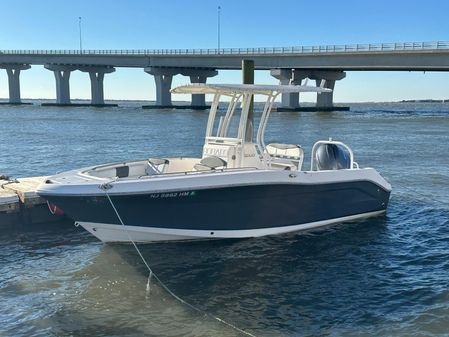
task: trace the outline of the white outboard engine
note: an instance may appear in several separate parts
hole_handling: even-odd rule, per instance
[[[330,141],[320,141],[315,144],[312,151],[312,170],[318,171],[323,170],[332,170],[349,169],[353,167],[353,155],[351,149],[346,145],[340,142]]]

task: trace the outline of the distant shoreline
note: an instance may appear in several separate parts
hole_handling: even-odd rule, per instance
[[[439,100],[433,99],[420,99],[416,100],[404,100],[396,102],[398,103],[448,103],[449,101],[449,99],[443,99]]]
[[[395,103],[449,103],[449,99],[406,99],[408,100],[392,101],[376,101],[354,102],[334,102],[335,105],[354,104],[372,104]],[[140,103],[145,104],[152,103],[156,102],[152,100],[143,100],[135,99],[137,100],[129,99],[105,99],[105,102],[121,102]],[[54,102],[56,99],[48,98],[22,98],[22,102]],[[83,99],[75,98],[70,100],[73,102],[86,102],[88,103],[92,100],[88,99]],[[190,101],[173,101],[174,104],[190,104]],[[9,98],[0,98],[0,102],[8,102]],[[309,101],[311,102],[305,101],[300,104],[315,104],[315,102]],[[262,103],[257,101],[256,101],[256,103]]]

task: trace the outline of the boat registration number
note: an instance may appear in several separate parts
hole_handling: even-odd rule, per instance
[[[150,194],[150,198],[154,199],[163,198],[170,198],[189,197],[193,196],[197,193],[194,191],[184,191],[180,192],[174,192],[160,193]]]

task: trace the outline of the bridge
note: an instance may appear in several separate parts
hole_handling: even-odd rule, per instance
[[[206,83],[208,78],[216,76],[219,70],[240,69],[242,59],[254,59],[256,70],[270,70],[272,76],[279,80],[281,84],[301,84],[307,78],[316,81],[316,85],[323,83],[325,87],[334,89],[336,81],[341,80],[346,77],[346,71],[449,71],[449,41],[436,41],[434,42],[414,42],[338,45],[260,48],[189,49],[135,50],[0,50],[0,68],[7,70],[9,89],[9,102],[13,104],[21,104],[20,85],[20,73],[35,65],[42,65],[54,74],[56,85],[56,104],[71,105],[69,80],[71,72],[77,70],[89,73],[91,84],[91,104],[96,105],[104,105],[103,83],[105,75],[114,72],[116,67],[128,67],[141,68],[147,73],[154,76],[156,87],[156,107],[173,107],[170,90],[173,76],[178,75],[188,76],[191,83]],[[299,108],[299,94],[283,94],[281,106],[293,110]],[[333,109],[333,93],[317,95],[316,108]],[[204,108],[206,104],[204,95],[192,95],[191,108]]]

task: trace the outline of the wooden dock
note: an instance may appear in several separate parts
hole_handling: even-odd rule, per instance
[[[39,184],[45,181],[46,175],[41,177],[21,178],[14,180],[0,180],[0,228],[22,225],[22,226],[60,221],[64,218],[51,214],[48,208],[45,200],[37,195],[36,191]]]

